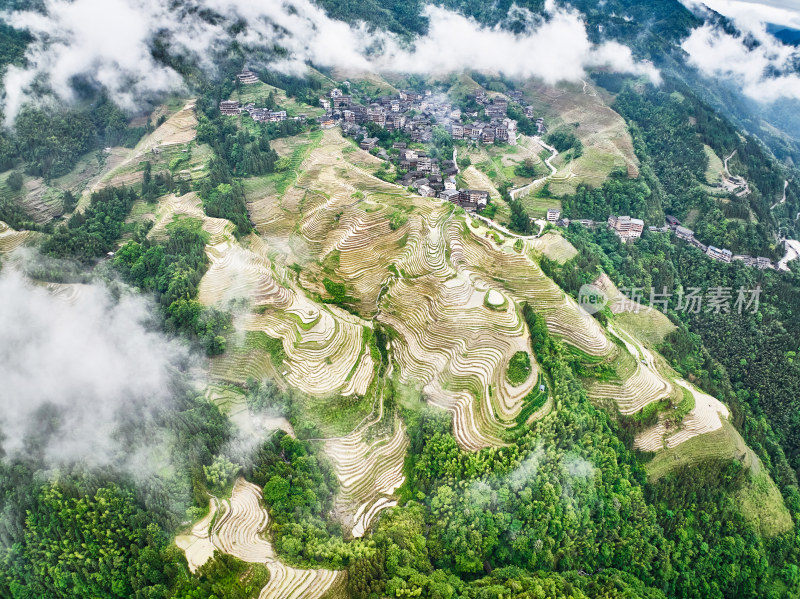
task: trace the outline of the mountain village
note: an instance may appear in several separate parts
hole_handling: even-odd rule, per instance
[[[509,101],[519,104],[526,118],[533,120],[540,135],[547,131],[543,117],[536,118],[533,106],[525,103],[522,92],[515,90],[489,98],[485,92],[477,92],[470,97],[482,110],[465,112],[441,94],[434,94],[428,89],[423,91],[401,90],[396,94],[377,97],[367,105],[357,102],[353,96],[336,86],[318,101],[326,113],[316,119],[322,130],[339,126],[343,134],[354,139],[361,149],[393,164],[403,174],[396,182],[426,197],[436,197],[450,202],[470,212],[480,211],[488,206],[489,192],[485,190],[458,189],[456,178],[459,170],[455,160],[436,157],[410,144],[433,144],[436,127],[457,141],[470,141],[474,143],[517,145],[517,122],[508,116]],[[655,233],[674,233],[676,237],[696,247],[712,259],[724,262],[741,261],[747,266],[762,269],[774,269],[778,266],[767,258],[733,254],[730,250],[704,244],[674,216],[667,215],[663,227],[649,226],[648,231]],[[219,107],[221,114],[231,116],[246,114],[258,123],[273,123],[289,120],[305,120],[308,115],[300,114],[290,117],[285,110],[272,110],[257,107],[253,102],[243,105],[234,100],[221,101]],[[644,220],[626,215],[610,215],[606,222],[623,243],[632,242],[640,238],[645,228]],[[562,218],[559,208],[549,208],[546,215],[546,223],[567,228],[573,222],[592,228],[603,223],[591,220]],[[381,146],[381,140],[372,134],[377,130],[403,133],[408,142],[394,141],[389,148]],[[256,74],[245,67],[237,76],[238,84],[249,85],[260,82]],[[747,181],[737,176],[730,190],[742,194],[748,192]],[[345,80],[341,85],[346,89],[351,85]]]

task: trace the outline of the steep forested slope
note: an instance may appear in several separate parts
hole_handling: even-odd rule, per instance
[[[8,140],[8,166],[46,181],[70,217],[26,221],[27,195],[10,196],[9,225],[41,231],[21,234],[2,226],[0,241],[13,234],[32,247],[0,243],[4,269],[22,269],[31,284],[67,303],[83,292],[75,280],[110,286],[113,310],[130,293],[153,297],[147,329],[184,338],[192,351],[171,365],[164,404],[143,416],[134,401],[110,429],[115,461],[87,459],[53,463],[48,449],[66,413],[47,404],[36,414],[24,443],[0,459],[0,595],[19,599],[37,597],[245,598],[330,597],[526,598],[533,597],[794,597],[800,594],[798,388],[799,275],[721,264],[666,234],[649,233],[627,246],[605,230],[567,229],[576,250],[556,234],[517,236],[437,199],[422,197],[390,182],[392,167],[311,118],[271,124],[219,113],[220,100],[262,95],[298,114],[316,114],[310,103],[339,83],[325,77],[259,73],[269,83],[250,93],[230,82],[241,65],[229,56],[231,68],[196,87],[197,97],[171,99],[139,129],[103,99],[74,112],[24,113]],[[793,172],[674,77],[658,89],[631,78],[594,74],[629,129],[639,168],[617,170],[596,188],[584,184],[560,198],[565,215],[604,220],[609,213],[629,212],[661,226],[666,212],[688,220],[701,238],[742,251],[776,257],[776,229],[787,224],[787,213],[769,209]],[[605,309],[590,317],[571,298],[602,274],[625,288],[763,287],[760,309],[744,314],[670,311],[663,338],[632,316]],[[677,3],[608,2],[604,7],[583,4],[590,20],[655,57],[696,21]],[[402,34],[425,31],[417,3],[326,3],[331,15],[365,19]],[[729,165],[751,184],[747,198],[712,193],[707,177],[710,154],[722,159],[735,153]],[[703,395],[690,382],[721,400],[714,429],[693,430]],[[446,3],[490,24],[500,20],[510,4]],[[96,176],[74,167],[103,144],[114,144]],[[503,189],[514,227],[531,234],[526,210]],[[611,12],[635,15],[651,32],[639,37],[625,19],[607,20]],[[636,439],[660,426],[660,442],[644,448]],[[172,543],[177,532],[180,540],[204,544],[196,555]],[[797,208],[798,191],[791,182],[785,208]],[[39,250],[47,260],[28,264],[30,249]],[[133,469],[122,458],[142,456]]]

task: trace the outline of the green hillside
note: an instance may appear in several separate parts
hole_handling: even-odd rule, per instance
[[[800,136],[758,136],[737,105],[720,109],[722,82],[705,83],[681,61],[680,41],[702,18],[673,0],[577,2],[592,41],[616,40],[662,68],[662,84],[596,67],[581,80],[553,83],[494,72],[421,73],[361,72],[351,64],[274,66],[303,44],[285,37],[295,20],[390,31],[392,45],[419,41],[431,25],[423,2],[320,2],[264,17],[258,34],[223,8],[175,2],[172,14],[213,24],[221,37],[206,48],[213,70],[175,40],[153,38],[151,59],[180,73],[184,86],[150,94],[134,111],[105,93],[101,75],[70,83],[80,92],[73,103],[30,102],[0,135],[0,400],[0,598],[277,599],[790,598],[800,596],[800,360],[800,258],[778,263],[800,231],[800,173],[789,158]],[[482,3],[444,0],[437,5],[519,36],[544,2]],[[27,34],[1,27],[0,68],[24,64]],[[727,261],[702,249],[708,245],[731,250]],[[665,226],[667,216],[692,232]]]

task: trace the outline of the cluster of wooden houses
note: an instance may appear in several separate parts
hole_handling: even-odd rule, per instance
[[[448,130],[453,138],[458,140],[467,139],[477,142],[488,143],[501,142],[516,145],[516,121],[507,117],[508,105],[508,98],[499,95],[490,100],[484,92],[478,92],[473,97],[476,103],[484,108],[484,115],[489,121],[480,121],[476,120],[468,123],[454,121],[449,124]],[[522,92],[514,91],[508,95],[514,100],[522,103]],[[466,115],[468,117],[478,117],[478,112]],[[532,111],[532,107],[526,105],[525,109]]]
[[[469,120],[473,117],[477,119],[479,113],[464,114],[443,96],[432,94],[429,89],[422,92],[403,90],[397,94],[380,97],[368,105],[358,104],[350,94],[343,93],[341,89],[335,88],[319,101],[327,113],[319,119],[321,127],[327,128],[339,123],[344,133],[355,137],[365,134],[364,124],[371,122],[390,131],[404,131],[414,142],[427,143],[433,140],[433,125],[442,126],[455,140],[470,140],[481,143],[492,143],[496,142],[516,144],[517,122],[507,117],[508,99],[498,96],[489,100],[484,93],[475,94],[474,99],[484,107],[485,120]],[[525,105],[525,111],[533,116],[532,107]],[[521,101],[521,92],[510,93]]]
[[[511,145],[516,145],[516,121],[508,118],[494,119],[488,122],[480,122],[476,121],[470,124],[453,123],[448,126],[448,131],[454,139],[460,140],[467,139],[478,142],[487,143],[493,143],[496,141],[508,143]]]
[[[390,131],[403,131],[412,142],[427,143],[432,141],[434,124],[442,126],[457,139],[474,139],[478,141],[491,141],[498,140],[516,142],[515,122],[507,118],[505,122],[475,123],[475,131],[461,123],[461,111],[441,97],[435,96],[428,90],[421,92],[403,90],[395,95],[381,97],[367,106],[355,103],[350,95],[337,88],[332,90],[320,102],[327,112],[319,120],[321,127],[325,128],[339,124],[345,134],[355,137],[363,136],[359,144],[361,149],[371,152],[378,147],[379,139],[369,136],[366,124],[373,123]],[[420,150],[407,147],[407,143],[397,142],[389,152],[381,148],[376,156],[393,163],[406,174],[397,182],[415,190],[422,196],[446,199],[468,210],[479,210],[488,204],[488,192],[479,190],[457,189],[455,176],[459,170],[453,160],[439,160]],[[492,114],[506,114],[507,100],[501,100],[494,106]]]
[[[278,110],[272,111],[265,108],[257,108],[253,102],[242,106],[238,101],[232,100],[220,102],[219,108],[222,115],[234,115],[247,114],[257,122],[263,122],[265,123],[285,121],[289,118],[285,110]],[[304,118],[304,114],[293,118],[298,119]]]
[[[628,215],[620,216],[610,215],[607,221],[608,225],[622,241],[626,243],[634,240],[640,238],[644,229],[644,223],[642,219],[632,218]]]
[[[398,183],[406,187],[411,188],[424,197],[439,197],[460,206],[469,211],[480,210],[488,204],[488,192],[480,190],[458,189],[455,176],[458,172],[457,165],[451,160],[440,161],[432,158],[424,151],[408,148],[406,143],[396,142],[391,150],[398,150],[390,155],[384,149],[377,153],[379,157],[392,162],[400,169],[406,172]],[[374,149],[377,143],[377,138],[366,138],[360,142],[360,148],[368,151]]]
[[[647,227],[650,232],[669,233],[674,233],[678,239],[685,241],[698,248],[711,258],[720,261],[728,263],[735,261],[741,261],[747,266],[762,269],[776,269],[777,265],[765,257],[754,257],[747,255],[737,255],[726,249],[704,244],[695,237],[693,231],[681,225],[680,221],[672,215],[666,215],[666,225],[661,227],[651,226]],[[627,216],[618,216],[610,215],[607,221],[609,227],[625,242],[639,238],[643,231],[643,221]],[[585,227],[593,229],[600,223],[587,219],[571,220],[567,218],[557,218],[560,213],[557,209],[548,209],[547,220],[552,222],[551,217],[555,220],[557,225],[567,227],[573,222],[580,224]]]
[[[326,110],[326,114],[318,119],[322,128],[327,128],[339,124],[345,134],[355,137],[366,135],[365,124],[371,122],[390,131],[404,131],[413,141],[424,143],[432,141],[434,124],[447,117],[440,109],[438,101],[434,100],[429,90],[422,93],[411,91],[402,91],[396,95],[380,97],[368,105],[361,104],[355,101],[351,95],[343,93],[341,89],[335,88],[320,100],[320,105]]]
[[[766,257],[754,257],[747,255],[735,255],[730,250],[723,248],[718,248],[712,245],[705,245],[696,238],[693,231],[681,225],[680,221],[672,215],[666,215],[666,226],[658,230],[651,226],[651,229],[663,231],[670,230],[675,233],[676,237],[689,243],[700,249],[713,259],[728,263],[735,261],[741,261],[747,266],[763,269],[773,269],[777,266]]]
[[[409,148],[404,142],[393,143],[393,150],[398,150],[397,154],[381,156],[385,159],[392,161],[398,168],[407,172],[398,182],[404,186],[412,188],[424,197],[439,197],[462,207],[469,211],[480,210],[488,204],[488,192],[480,190],[457,189],[456,176],[458,172],[457,165],[451,160],[445,160],[439,161],[430,157],[426,152]],[[364,140],[361,144],[362,149],[367,149],[365,142],[370,142],[374,148],[373,140]]]
[[[481,190],[462,189],[460,190],[453,189],[449,190],[446,189],[438,194],[440,198],[460,206],[470,212],[483,209],[487,206],[489,192]]]

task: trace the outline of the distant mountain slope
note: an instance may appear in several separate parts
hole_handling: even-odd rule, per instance
[[[780,25],[769,23],[771,24],[767,24],[767,31],[775,37],[783,42],[783,43],[796,46],[800,45],[800,30],[798,29],[790,28]]]

